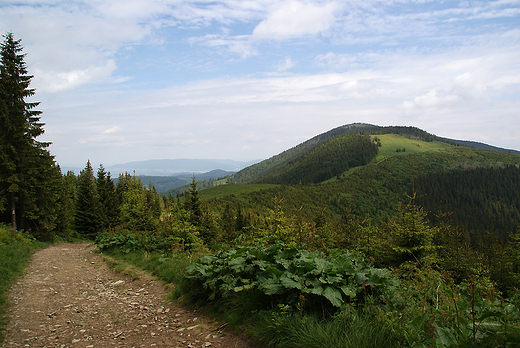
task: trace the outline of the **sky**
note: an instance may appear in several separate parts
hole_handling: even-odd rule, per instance
[[[383,0],[289,0],[219,0],[213,1],[163,0],[2,0],[0,4],[0,33],[12,32],[24,47],[25,59],[36,93],[29,101],[38,101],[46,133],[37,140],[52,142],[50,150],[60,165],[82,167],[90,160],[94,167],[153,159],[228,159],[243,161],[266,159],[324,132],[345,124],[360,122],[384,126],[414,126],[443,137],[476,141],[520,151],[520,0],[475,1]]]

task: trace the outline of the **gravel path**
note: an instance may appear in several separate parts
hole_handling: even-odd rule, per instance
[[[104,261],[102,256],[91,252],[95,247],[84,244],[58,244],[36,252],[24,276],[19,279],[12,288],[9,296],[8,313],[10,319],[2,347],[88,347],[254,347],[249,341],[232,333],[221,332],[224,325],[202,317],[195,312],[166,301],[167,292],[162,284],[143,272],[136,281],[125,275],[113,272]]]

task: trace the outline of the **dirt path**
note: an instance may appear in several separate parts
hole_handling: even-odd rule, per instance
[[[8,314],[11,319],[6,329],[6,337],[1,347],[187,347],[254,347],[251,343],[231,333],[225,334],[218,330],[221,324],[202,317],[195,312],[180,307],[165,300],[167,292],[161,283],[144,274],[134,281],[129,277],[112,271],[98,254],[92,253],[93,247],[86,244],[58,244],[35,253],[31,264],[11,290],[8,308]]]

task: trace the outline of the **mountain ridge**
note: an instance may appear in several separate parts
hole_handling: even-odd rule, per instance
[[[106,171],[111,173],[112,177],[116,177],[120,174],[127,172],[139,176],[171,176],[188,175],[206,173],[217,170],[221,170],[227,172],[236,172],[261,160],[245,161],[239,161],[228,159],[194,159],[183,158],[179,159],[157,159],[138,161],[134,161],[126,163],[113,165],[105,167]],[[70,170],[77,174],[85,168],[75,167],[61,166],[62,172],[66,172]],[[92,165],[97,169],[97,165],[93,163]]]

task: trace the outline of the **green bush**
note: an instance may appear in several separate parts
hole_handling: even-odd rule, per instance
[[[186,276],[192,284],[189,288],[193,289],[189,295],[195,299],[212,301],[227,298],[241,292],[254,290],[270,297],[272,302],[293,306],[303,312],[305,307],[322,308],[332,312],[350,303],[363,299],[366,294],[374,295],[381,300],[399,284],[389,270],[374,268],[359,255],[347,252],[337,252],[327,255],[319,251],[309,251],[277,243],[269,246],[245,246],[237,249],[220,251],[213,255],[204,256],[186,270]]]

